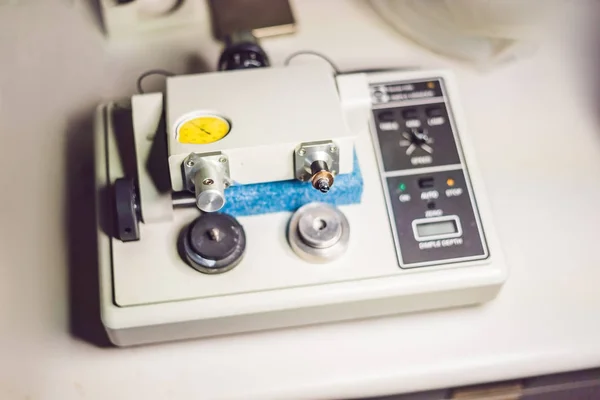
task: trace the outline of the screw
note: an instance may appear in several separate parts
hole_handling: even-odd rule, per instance
[[[337,151],[337,147],[333,145],[330,148],[330,152],[332,153],[336,153]]]
[[[217,228],[211,228],[208,232],[208,234],[211,240],[218,242],[221,240],[221,233],[219,229]]]
[[[227,162],[227,158],[222,156],[222,157],[219,158],[219,162],[221,163],[225,163]]]
[[[191,160],[187,160],[186,162],[186,166],[188,167],[192,167],[196,164],[195,163],[194,161],[190,159]]]
[[[227,188],[231,185],[230,184],[228,181],[224,180],[223,183],[225,188]]]
[[[206,179],[204,179],[202,183],[204,184],[202,185],[211,185],[215,182],[212,179],[208,178]]]
[[[300,148],[298,152],[299,157],[300,156],[304,156],[306,154],[306,150],[304,148]]]
[[[317,189],[323,193],[327,193],[330,189],[329,183],[327,179],[321,178],[316,183],[316,185]]]

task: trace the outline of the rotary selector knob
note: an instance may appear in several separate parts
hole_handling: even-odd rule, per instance
[[[413,128],[408,132],[403,132],[402,135],[403,139],[399,142],[401,147],[406,147],[406,154],[410,156],[418,148],[419,148],[430,154],[433,152],[433,148],[431,146],[433,142],[433,138],[430,137],[427,130],[421,129],[417,129]]]

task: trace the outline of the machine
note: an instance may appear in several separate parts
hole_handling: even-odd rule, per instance
[[[328,66],[317,64],[272,67],[260,49],[245,46],[220,58],[221,72],[167,78],[166,92],[135,95],[130,99],[103,104],[97,110],[95,135],[98,232],[102,319],[112,343],[123,346],[279,328],[477,304],[494,299],[508,275],[469,142],[453,76],[443,71],[392,71],[372,73],[334,74]]]

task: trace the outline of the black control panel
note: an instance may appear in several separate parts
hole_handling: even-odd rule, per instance
[[[401,82],[386,82],[371,84],[373,136],[377,154],[400,266],[406,268],[437,265],[485,258],[489,256],[484,234],[461,148],[442,78]]]
[[[384,168],[387,171],[393,171],[460,163],[457,146],[448,123],[449,119],[448,112],[444,103],[417,105],[408,107],[386,108],[374,110],[374,116],[377,126],[377,132],[381,150]],[[429,117],[428,115],[440,114],[439,116]]]

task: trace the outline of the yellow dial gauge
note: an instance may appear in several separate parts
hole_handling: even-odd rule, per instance
[[[215,115],[198,115],[185,120],[177,126],[177,135],[179,143],[188,144],[208,144],[220,140],[228,134],[230,130],[230,123],[225,119]]]

